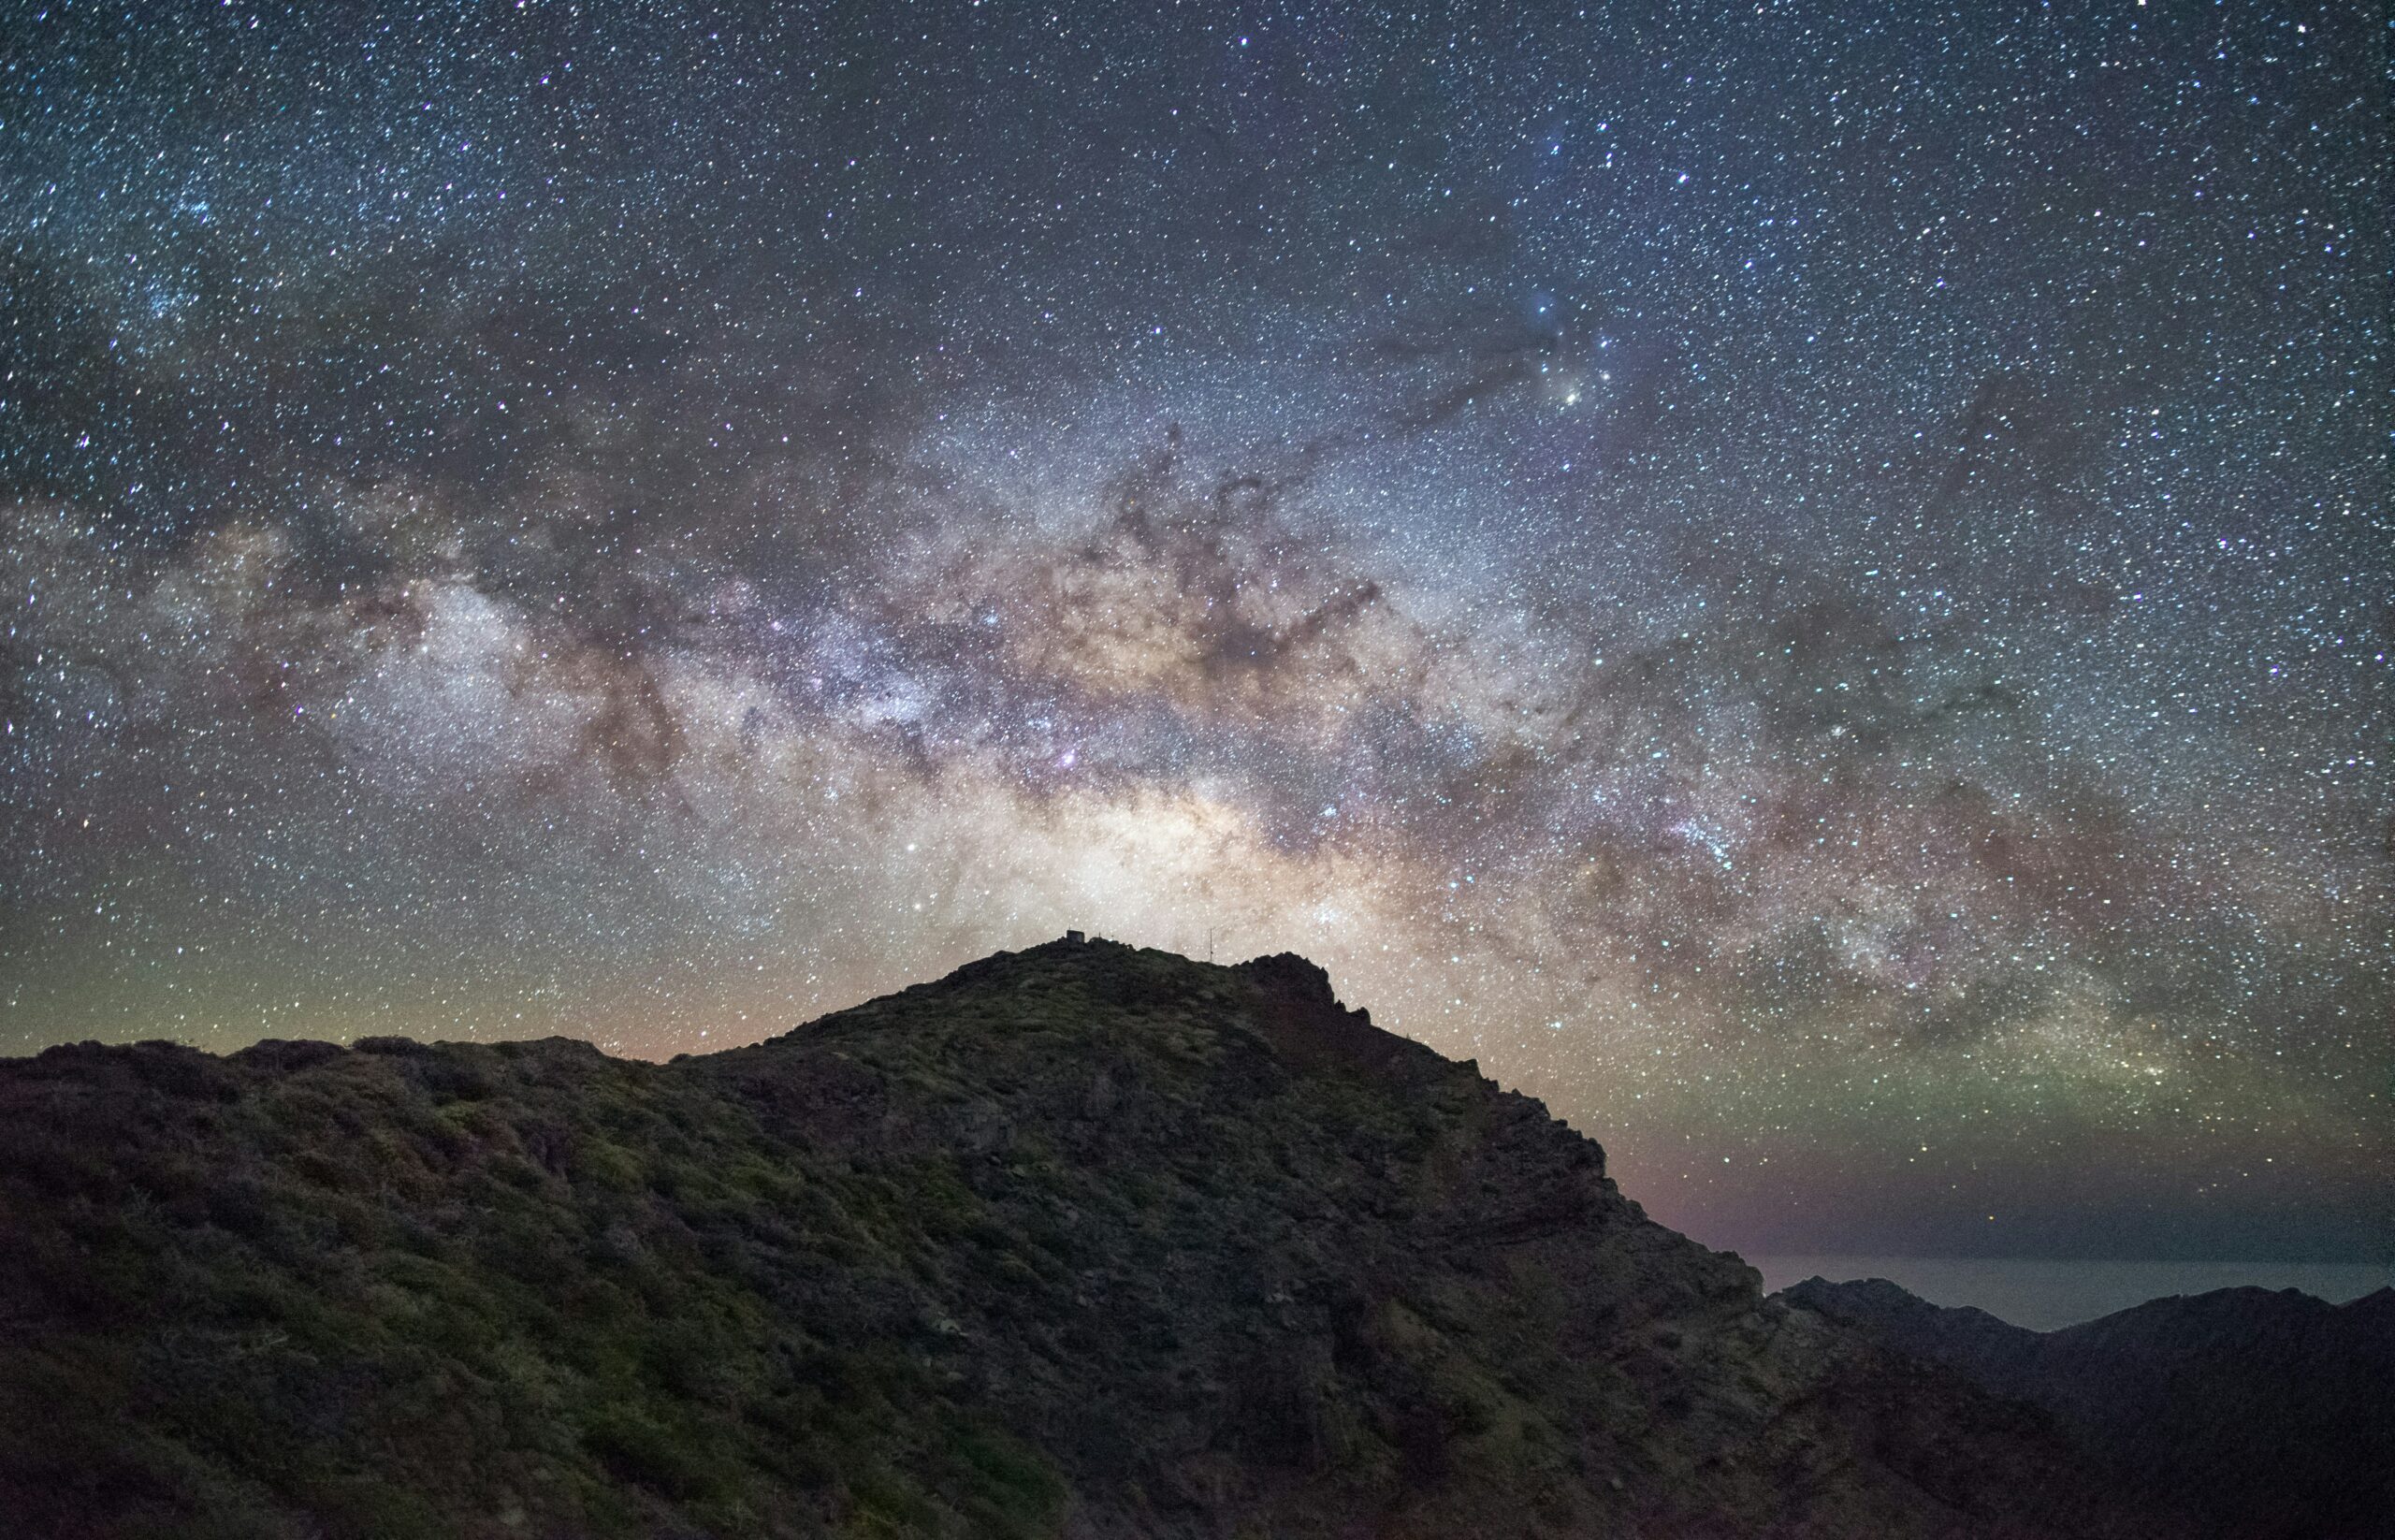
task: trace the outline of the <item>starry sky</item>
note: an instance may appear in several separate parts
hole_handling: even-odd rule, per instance
[[[1607,1145],[1623,1185],[1664,1221],[1744,1250],[2371,1260],[2389,1255],[2395,557],[2388,505],[2383,38],[2366,7],[2293,4],[1516,7],[513,4],[7,4],[0,35],[0,1053],[74,1039],[576,1036],[650,1058],[737,1044],[1068,926],[1201,956],[1301,951],[1379,1020],[1535,1095]]]

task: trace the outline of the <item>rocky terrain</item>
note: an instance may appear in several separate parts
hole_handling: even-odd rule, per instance
[[[1524,1098],[1340,1007],[1320,969],[1288,955],[1227,967],[1076,938],[984,961],[754,1047],[660,1065],[610,1059],[582,1043],[267,1042],[224,1059],[165,1044],[66,1047],[0,1064],[0,1506],[11,1534],[57,1536],[1132,1535],[2077,1536],[2176,1532],[2096,1483],[2040,1412],[1998,1399],[1829,1315],[1761,1298],[1754,1271],[1651,1223],[1605,1176],[1603,1152]]]
[[[2395,1289],[2338,1306],[2295,1290],[2233,1288],[2160,1299],[2065,1329],[2043,1333],[2014,1327],[1977,1310],[1936,1307],[1884,1280],[1833,1284],[1815,1277],[1777,1297],[1859,1329],[1903,1355],[1954,1369],[1992,1393],[2046,1408],[2066,1436],[2154,1504],[2178,1501],[2190,1532],[2261,1540],[2302,1540],[2395,1535]]]

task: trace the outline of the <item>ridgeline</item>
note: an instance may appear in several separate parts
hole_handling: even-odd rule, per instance
[[[21,1536],[813,1536],[2096,1535],[2157,1533],[2033,1411],[1822,1315],[1762,1297],[1754,1271],[1652,1223],[1605,1175],[1603,1151],[1527,1099],[1341,1007],[1321,969],[1286,954],[1227,967],[1072,938],[989,959],[755,1046],[662,1065],[612,1059],[581,1043],[266,1042],[223,1058],[167,1044],[66,1047],[0,1064],[0,1503]]]

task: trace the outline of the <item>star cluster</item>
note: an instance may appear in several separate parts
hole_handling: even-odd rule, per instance
[[[2383,92],[2371,22],[2347,7],[1513,7],[561,5],[269,7],[231,0],[176,15],[54,3],[0,15],[0,1052],[78,1039],[575,1035],[646,1056],[732,1045],[1067,925],[1200,955],[1304,951],[1381,1021],[1533,1092],[1607,1144],[1630,1190],[1704,1239],[1757,1249],[2349,1257],[2383,1244],[2395,902],[2386,442]]]

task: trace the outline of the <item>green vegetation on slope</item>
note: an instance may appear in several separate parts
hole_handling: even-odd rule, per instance
[[[1813,1318],[1760,1301],[1751,1271],[1649,1224],[1604,1178],[1602,1154],[1536,1107],[1338,1007],[1318,970],[1289,957],[1220,969],[1100,942],[996,957],[754,1048],[660,1066],[614,1061],[581,1044],[268,1043],[223,1060],[167,1045],[64,1048],[0,1068],[0,1504],[30,1533],[138,1535],[920,1535],[1679,1533],[1802,1519],[1819,1533],[2050,1533],[2025,1495],[2088,1522],[2034,1422],[1881,1361]]]

